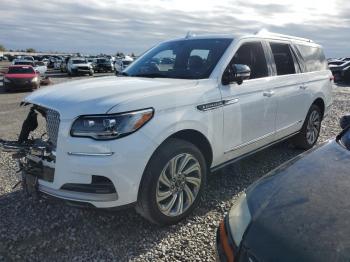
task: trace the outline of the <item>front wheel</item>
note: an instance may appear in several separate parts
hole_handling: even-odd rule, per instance
[[[199,203],[204,188],[206,183],[207,167],[205,160],[199,149],[192,144],[186,141],[178,139],[170,139],[162,145],[155,152],[146,168],[141,184],[139,193],[138,202],[136,209],[142,216],[153,223],[161,225],[168,225],[177,223],[188,215]]]
[[[313,147],[316,143],[318,139],[320,131],[321,126],[322,116],[321,109],[316,105],[312,105],[309,110],[300,133],[295,136],[292,141],[294,145],[298,148],[305,149],[309,149]]]

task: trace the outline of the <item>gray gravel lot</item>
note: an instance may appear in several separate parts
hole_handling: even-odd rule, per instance
[[[294,149],[289,146],[288,142],[284,142],[228,167],[214,175],[209,177],[208,186],[201,205],[192,216],[177,225],[162,228],[150,224],[138,215],[133,209],[112,212],[89,209],[79,209],[45,200],[35,200],[27,197],[18,189],[13,190],[12,186],[18,181],[15,175],[14,163],[6,153],[1,153],[0,162],[0,261],[68,261],[183,261],[213,261],[215,257],[215,235],[218,224],[224,215],[229,209],[237,195],[252,183],[277,166],[302,152]],[[15,139],[25,116],[25,110],[18,107],[20,100],[28,93],[3,93],[0,86],[0,138]],[[334,89],[334,105],[329,117],[323,122],[320,142],[335,136],[339,132],[338,121],[339,117],[348,110],[350,98],[350,87],[339,86]],[[62,77],[53,79],[54,83],[68,80]],[[55,88],[55,85],[44,88]]]

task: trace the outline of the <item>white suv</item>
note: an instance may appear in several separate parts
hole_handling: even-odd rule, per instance
[[[30,182],[24,186],[35,188],[40,192],[76,203],[90,205],[100,208],[109,208],[135,204],[138,212],[151,221],[158,224],[173,224],[187,216],[199,202],[209,173],[250,154],[289,137],[298,148],[310,149],[318,139],[321,122],[331,107],[332,77],[321,47],[309,40],[264,32],[243,37],[221,36],[191,36],[162,43],[148,51],[123,72],[120,78],[115,76],[64,83],[57,87],[38,90],[25,98],[25,102],[32,105],[31,114],[38,112],[46,117],[48,140],[40,142],[42,152],[44,142],[44,153],[30,151],[21,162],[25,172],[40,163],[42,168],[35,172],[31,171],[23,174]],[[30,141],[22,134],[22,140]],[[33,150],[36,142],[31,141]],[[29,124],[31,118],[30,114],[27,119]]]
[[[70,58],[67,63],[67,71],[68,75],[73,76],[71,75],[76,75],[89,74],[91,77],[94,73],[94,71],[92,65],[88,62],[86,58],[74,57],[75,58]]]

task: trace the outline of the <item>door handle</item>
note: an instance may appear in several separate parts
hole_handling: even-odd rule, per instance
[[[263,92],[263,96],[270,97],[274,95],[274,91],[270,90],[271,91],[267,91]]]
[[[300,85],[299,88],[304,90],[307,89],[307,85],[303,84],[304,85]]]

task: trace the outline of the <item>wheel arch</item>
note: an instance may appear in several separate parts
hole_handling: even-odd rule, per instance
[[[174,132],[163,140],[154,151],[148,161],[145,167],[144,172],[141,178],[138,190],[137,199],[139,199],[140,195],[140,191],[143,180],[145,176],[145,172],[148,168],[152,158],[157,150],[165,143],[170,139],[177,138],[177,139],[181,139],[193,144],[194,145],[200,150],[204,157],[207,164],[208,169],[208,171],[210,167],[213,160],[213,152],[212,147],[209,141],[205,135],[201,132],[197,130],[193,129],[185,129]]]
[[[169,139],[174,138],[181,139],[193,144],[194,145],[200,150],[204,157],[206,161],[208,168],[210,167],[213,160],[213,152],[212,147],[209,141],[205,135],[198,131],[193,129],[184,129],[186,130],[181,130],[169,136],[162,144],[168,140]]]
[[[319,97],[313,101],[312,105],[316,105],[321,109],[322,119],[323,119],[325,111],[325,104],[324,100],[320,97]]]

